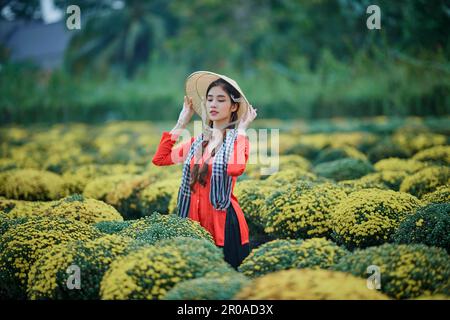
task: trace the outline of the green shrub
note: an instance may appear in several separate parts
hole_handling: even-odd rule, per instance
[[[420,200],[408,194],[390,190],[368,189],[364,189],[350,194],[345,201],[340,202],[333,210],[331,214],[332,237],[338,244],[342,244],[350,249],[378,245],[388,241],[399,225],[406,217],[414,213],[422,204]]]
[[[314,172],[321,176],[332,179],[337,181],[353,179],[357,179],[374,171],[374,169],[370,163],[366,161],[358,159],[348,158],[344,158],[337,160],[321,163],[314,167]]]
[[[327,268],[334,264],[343,256],[347,254],[347,250],[343,249],[332,242],[323,238],[313,238],[305,240],[276,240],[266,243],[255,249],[251,253],[242,263],[239,268],[239,271],[252,278],[276,271],[294,268]]]
[[[394,142],[389,138],[386,138],[379,143],[373,146],[368,150],[367,155],[370,161],[374,163],[381,161],[388,158],[399,158],[397,159],[409,158],[411,155],[411,151],[404,147]]]
[[[224,276],[217,278],[210,278],[204,277],[185,281],[177,284],[164,296],[163,300],[231,300],[236,293],[244,286],[248,284],[249,280],[237,272],[236,275]]]
[[[421,243],[430,246],[443,247],[450,255],[450,203],[444,203],[440,204],[430,204],[425,207],[419,208],[415,214],[406,218],[400,225],[393,238],[396,243],[408,244],[411,243]]]
[[[102,221],[95,224],[94,225],[98,230],[106,234],[116,234],[129,227],[135,221],[131,220],[128,220],[124,221]]]
[[[444,249],[419,244],[412,245],[383,244],[383,245],[362,250],[357,250],[352,254],[344,256],[332,269],[347,272],[362,278],[367,279],[367,268],[372,265],[378,266],[380,271],[381,279],[381,291],[390,296],[397,299],[413,298],[423,295],[434,294],[444,283],[448,282],[450,275],[450,257]]]
[[[204,239],[213,243],[213,239],[210,233],[205,229],[196,221],[186,218],[182,218],[175,215],[162,215],[155,212],[154,214],[134,221],[131,225],[118,233],[120,235],[132,237],[132,238],[144,241],[149,244],[153,244],[160,240],[173,238],[181,236],[199,239]]]

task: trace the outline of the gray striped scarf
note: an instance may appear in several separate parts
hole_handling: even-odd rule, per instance
[[[211,203],[216,210],[224,210],[230,206],[230,200],[232,181],[232,177],[227,175],[227,164],[234,147],[234,143],[237,137],[237,129],[229,129],[223,142],[216,154],[212,167],[210,198]],[[178,205],[178,215],[184,218],[188,217],[191,193],[190,186],[190,166],[191,160],[194,155],[196,150],[202,143],[204,135],[202,132],[194,141],[190,148],[189,153],[183,165],[182,180],[178,195],[177,203]]]

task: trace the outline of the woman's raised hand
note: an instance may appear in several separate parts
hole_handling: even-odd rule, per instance
[[[184,96],[184,99],[183,108],[180,113],[178,120],[178,124],[185,126],[187,125],[194,114],[195,112],[193,108],[193,102],[191,97]]]
[[[247,129],[247,128],[251,122],[255,119],[257,115],[256,110],[258,109],[254,109],[251,104],[250,106],[249,104],[249,108],[242,119],[241,120],[238,126],[239,129]]]

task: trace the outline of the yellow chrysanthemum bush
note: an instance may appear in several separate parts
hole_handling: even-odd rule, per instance
[[[390,158],[408,158],[413,154],[410,150],[404,146],[400,145],[394,141],[392,139],[389,135],[383,139],[378,143],[371,147],[366,153],[370,161],[374,163]]]
[[[362,178],[350,180],[344,180],[337,182],[337,186],[338,185],[344,188],[344,190],[347,194],[364,189],[375,188],[375,189],[388,190],[389,188],[387,185],[380,181],[376,181],[375,179],[363,179],[366,177],[362,177]]]
[[[83,191],[83,195],[87,198],[98,199],[96,200],[106,201],[107,195],[115,189],[117,185],[125,181],[129,181],[138,177],[138,175],[128,174],[120,174],[116,175],[104,176],[96,178],[87,183]]]
[[[177,284],[171,289],[167,293],[163,298],[165,300],[230,300],[241,288],[249,283],[249,279],[243,275],[238,273],[230,275],[220,276],[216,278],[207,277],[203,277],[184,281]]]
[[[429,203],[450,203],[450,185],[442,185],[444,186],[437,187],[435,191],[426,194],[422,196],[421,200],[424,202]]]
[[[386,185],[390,189],[395,191],[399,191],[400,186],[403,181],[408,175],[405,171],[382,171],[381,172],[377,172],[366,175],[361,178],[360,179],[362,183],[366,182],[369,183],[374,182],[372,183],[377,184],[377,183]]]
[[[0,172],[2,172],[9,171],[14,169],[18,169],[18,167],[16,163],[13,159],[7,158],[0,158]]]
[[[80,194],[74,194],[57,201],[48,208],[47,213],[52,216],[59,216],[65,218],[77,220],[89,224],[97,223],[103,221],[123,221],[122,217],[118,211],[110,205],[99,200],[86,198]]]
[[[48,248],[55,245],[77,240],[91,240],[99,237],[103,234],[93,227],[78,221],[60,218],[29,218],[24,222],[9,228],[0,238],[0,291],[3,296],[14,298],[25,298],[28,275],[30,269],[33,264],[43,253]]]
[[[340,245],[344,245],[349,249],[360,248],[377,245],[390,241],[390,238],[404,219],[408,216],[414,214],[417,209],[424,204],[420,200],[409,194],[390,190],[370,189],[363,189],[349,194],[346,200],[341,202],[332,210],[330,223],[332,227],[331,237]]]
[[[406,129],[400,129],[392,135],[393,141],[409,150],[413,154],[425,149],[446,144],[447,139],[446,135],[429,132],[418,132],[414,129],[410,130]]]
[[[347,158],[321,163],[314,167],[314,172],[318,175],[332,180],[339,181],[353,179],[357,179],[375,171],[372,165],[368,161],[359,159]]]
[[[0,237],[7,231],[17,225],[23,223],[27,221],[28,219],[24,217],[20,218],[9,218],[5,216],[1,215],[0,216]]]
[[[433,203],[418,209],[416,213],[406,218],[401,224],[393,236],[394,242],[403,244],[416,243],[422,243],[430,246],[443,247],[450,255],[450,203]]]
[[[90,224],[105,221],[122,221],[123,219],[119,212],[109,205],[101,201],[93,199],[87,199],[79,194],[73,194],[59,200],[49,201],[38,201],[8,200],[0,200],[0,214],[10,218],[33,217],[59,217],[81,221]]]
[[[146,247],[133,252],[126,256],[120,257],[113,262],[103,278],[100,287],[101,299],[162,299],[167,293],[172,288],[177,284],[187,280],[206,276],[211,272],[220,272],[229,273],[231,268],[223,259],[223,252],[208,240],[179,237],[179,238],[162,241],[156,245]]]
[[[413,300],[450,300],[450,296],[449,296],[442,294],[435,294],[431,295],[424,295],[416,298]]]
[[[67,191],[64,187],[64,179],[59,175],[52,172],[33,169],[16,169],[2,173],[6,177],[2,181],[3,185],[1,189],[6,197],[10,199],[27,200],[33,201],[38,200],[52,200],[59,199],[67,195]]]
[[[299,269],[308,268],[321,268],[325,269],[335,264],[340,258],[348,253],[347,250],[338,246],[331,241],[324,238],[313,238],[304,240],[292,240],[278,239],[264,244],[253,250],[246,258],[239,267],[239,271],[249,277],[257,277],[272,272],[295,268]]]
[[[338,148],[332,147],[328,147],[320,151],[315,160],[314,163],[316,165],[320,163],[332,161],[340,159],[347,158],[359,159],[364,161],[368,160],[366,156],[362,152],[357,149],[353,147],[344,145]]]
[[[389,298],[375,290],[369,290],[366,285],[366,280],[364,280],[346,273],[320,269],[292,269],[274,272],[255,279],[248,285],[243,287],[233,299],[256,300],[382,300]]]
[[[142,190],[139,195],[139,206],[141,211],[143,215],[147,215],[151,214],[155,211],[162,213],[169,213],[169,205],[173,197],[177,198],[178,192],[180,185],[180,180],[176,179],[171,179],[158,182],[152,184]]]
[[[143,175],[135,178],[120,182],[116,185],[114,189],[107,194],[105,201],[115,207],[122,215],[126,219],[134,219],[142,217],[143,213],[140,204],[140,192],[153,183],[155,180],[147,175]]]
[[[99,299],[100,282],[103,276],[113,261],[118,257],[132,252],[144,246],[144,243],[135,240],[131,238],[115,235],[108,235],[97,239],[84,241],[76,241],[54,246],[45,252],[31,267],[28,277],[27,295],[29,299]],[[73,268],[78,268],[80,285],[79,289],[74,289],[69,287],[68,283],[74,285],[70,278],[75,272],[71,269],[67,272],[68,268]]]
[[[309,171],[311,169],[311,165],[310,161],[301,156],[292,154],[288,155],[281,154],[272,158],[269,154],[263,162],[259,162],[255,164],[251,163],[247,164],[243,177],[246,178],[259,179],[263,180],[278,172],[290,169],[305,171]]]
[[[450,146],[448,145],[442,146],[437,146],[422,150],[416,153],[412,158],[414,160],[425,162],[433,165],[437,165],[450,166]]]
[[[66,186],[70,193],[82,193],[84,189],[88,183],[96,178],[104,176],[118,175],[123,174],[138,174],[143,171],[142,167],[132,164],[125,165],[123,164],[88,164],[68,169],[62,176],[65,181]]]
[[[30,217],[45,216],[47,215],[47,211],[51,205],[56,203],[58,200],[52,201],[31,201],[8,199],[0,199],[0,216],[7,217],[11,219],[20,218]]]
[[[450,185],[450,167],[438,166],[433,166],[421,170],[412,175],[405,178],[400,186],[400,191],[407,192],[419,198],[426,194],[434,191],[440,186],[446,185]]]
[[[180,236],[189,237],[199,239],[203,239],[212,243],[214,242],[211,234],[196,221],[186,218],[182,218],[176,215],[168,214],[170,215],[162,215],[156,212],[151,215],[134,221],[131,225],[118,233],[120,235],[132,237],[132,238],[144,241],[149,244],[153,244],[160,240],[173,238]]]
[[[239,201],[240,206],[243,211],[248,222],[262,229],[264,226],[264,222],[261,216],[261,210],[264,204],[266,199],[270,194],[276,190],[276,186],[272,184],[267,182],[267,180],[259,180],[247,179],[249,180],[238,181],[235,186],[234,193]]]
[[[281,170],[270,175],[265,181],[275,187],[286,186],[284,185],[295,183],[299,181],[306,181],[317,182],[317,183],[330,181],[329,179],[322,177],[318,177],[312,172],[301,169],[288,168],[288,169]]]
[[[404,159],[392,157],[380,160],[374,164],[375,171],[398,171],[405,172],[408,174],[412,174],[425,168],[430,165],[424,163],[417,160],[408,159]]]
[[[360,249],[349,255],[343,257],[333,268],[333,270],[348,272],[356,276],[367,279],[369,266],[375,266],[379,268],[380,276],[381,291],[391,297],[398,299],[412,298],[427,294],[432,294],[440,290],[441,286],[449,281],[450,275],[450,257],[444,249],[420,244],[411,245],[383,244],[383,245],[364,249]]]
[[[263,208],[263,216],[265,223],[265,233],[272,234],[280,238],[299,238],[328,237],[331,230],[330,219],[331,212],[338,203],[347,197],[344,189],[332,183],[315,184],[306,181],[302,181],[278,190],[268,197]]]

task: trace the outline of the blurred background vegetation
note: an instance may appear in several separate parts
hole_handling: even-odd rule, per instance
[[[236,79],[253,105],[258,107],[259,118],[312,119],[335,117],[396,116],[436,116],[449,115],[450,68],[449,55],[450,5],[446,0],[369,0],[249,0],[245,1],[191,0],[114,1],[110,0],[58,1],[53,3],[64,11],[63,21],[67,18],[65,7],[76,3],[81,9],[81,30],[74,31],[65,50],[62,64],[57,68],[47,70],[32,62],[12,60],[6,43],[0,43],[0,123],[51,123],[75,121],[100,122],[107,120],[175,120],[182,105],[185,78],[193,71],[210,70]],[[1,11],[8,13],[10,19],[27,21],[40,19],[41,1],[1,1]],[[381,7],[381,30],[368,30],[366,26],[366,8],[373,3]]]

